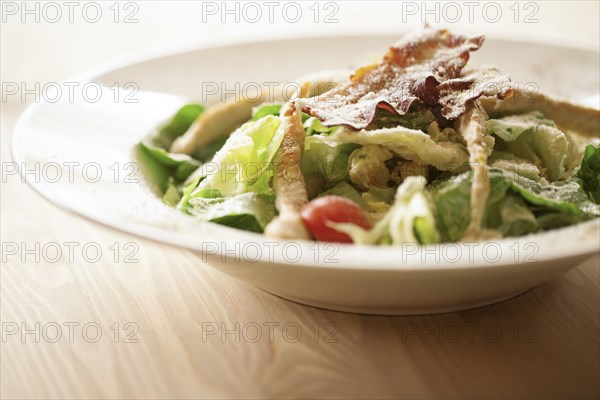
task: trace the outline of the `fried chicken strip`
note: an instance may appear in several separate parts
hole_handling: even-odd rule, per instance
[[[488,198],[490,193],[490,181],[487,172],[487,160],[493,149],[494,139],[487,132],[484,124],[487,117],[485,112],[477,100],[467,110],[456,122],[457,129],[465,139],[469,153],[469,160],[473,173],[471,192],[471,216],[469,225],[462,240],[472,240],[487,239],[497,236],[491,231],[482,229],[482,223]]]
[[[301,117],[301,110],[296,107],[295,101],[291,100],[283,107],[281,112],[282,124],[280,128],[284,130],[283,140],[279,149],[275,156],[275,172],[273,184],[276,196],[276,206],[280,214],[268,224],[265,230],[265,234],[270,237],[282,239],[310,239],[311,237],[300,216],[300,210],[308,201],[305,182],[301,169],[305,135]],[[310,83],[306,83],[300,90],[298,98],[310,92]]]

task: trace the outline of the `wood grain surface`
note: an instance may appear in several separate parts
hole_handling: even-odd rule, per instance
[[[458,313],[427,316],[393,317],[357,315],[307,307],[274,296],[219,273],[192,253],[110,230],[65,212],[42,198],[16,176],[7,173],[11,132],[26,103],[3,101],[0,115],[2,175],[0,216],[1,220],[2,262],[0,270],[0,319],[3,327],[0,348],[0,395],[1,399],[258,398],[474,398],[512,398],[592,399],[600,397],[600,258],[599,254],[559,278],[502,303]],[[26,40],[25,28],[18,27],[11,42],[2,41],[2,68],[12,65],[11,71],[25,71],[20,80],[62,79],[84,67],[125,52],[139,43],[120,35],[119,29],[108,38],[112,47],[84,41],[87,36],[69,38],[70,47],[58,50],[59,61],[44,44],[41,32]],[[36,58],[20,46],[21,38],[30,44],[39,39]],[[22,250],[33,249],[38,244],[40,260]],[[150,39],[159,36],[146,26]],[[96,262],[93,249],[103,251]],[[63,256],[54,260],[58,247]]]

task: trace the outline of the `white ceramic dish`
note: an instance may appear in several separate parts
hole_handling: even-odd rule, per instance
[[[345,311],[380,314],[435,313],[469,308],[492,303],[514,296],[551,279],[576,266],[600,249],[600,224],[598,220],[565,229],[515,239],[456,245],[442,245],[419,249],[413,246],[402,248],[318,244],[311,242],[276,242],[266,237],[195,220],[162,204],[141,172],[135,170],[134,145],[153,128],[168,118],[188,99],[202,100],[202,82],[219,82],[234,88],[235,82],[282,82],[311,71],[357,66],[369,60],[369,56],[382,52],[401,35],[392,36],[316,38],[256,43],[190,51],[109,68],[77,79],[105,85],[100,100],[94,103],[77,97],[72,102],[65,94],[55,103],[44,101],[29,108],[19,122],[14,135],[13,157],[23,170],[38,170],[41,177],[28,176],[29,183],[44,196],[56,204],[93,220],[126,232],[192,250],[219,270],[272,293],[306,304]],[[488,40],[482,49],[473,55],[472,62],[495,64],[508,71],[517,83],[538,85],[543,91],[577,99],[598,95],[599,54],[545,45]],[[121,86],[134,81],[142,90],[133,96],[137,103],[125,103],[122,95],[116,102],[111,86]],[[296,49],[294,56],[282,57],[285,49]],[[57,181],[55,170],[62,174]]]

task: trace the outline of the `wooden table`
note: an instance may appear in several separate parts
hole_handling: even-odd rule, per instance
[[[272,296],[215,271],[192,253],[113,231],[64,212],[40,197],[17,177],[8,174],[10,135],[25,104],[15,100],[1,103],[1,153],[3,169],[1,220],[3,256],[0,272],[0,317],[2,324],[0,398],[281,398],[338,397],[371,398],[598,398],[600,394],[600,256],[594,257],[560,278],[503,303],[463,312],[431,316],[395,317],[354,315],[307,307]],[[84,46],[91,33],[69,40],[80,47],[60,47],[53,57],[44,45],[43,26],[33,26],[29,37],[13,26],[11,41],[2,37],[2,64],[11,73],[2,80],[16,80],[18,70],[23,81],[64,78],[82,68],[131,50],[139,44],[133,39],[116,40],[119,32],[108,31],[111,47],[94,43]],[[80,251],[86,245],[102,249],[102,254],[94,264]],[[23,248],[33,249],[40,246],[38,263],[31,254],[22,262]],[[68,250],[71,242],[78,243],[70,261]],[[27,45],[41,40],[35,54]],[[53,263],[57,245],[64,255]],[[130,263],[123,262],[131,250],[136,250]],[[17,255],[10,255],[15,246],[21,246]],[[115,248],[121,250],[115,263]]]

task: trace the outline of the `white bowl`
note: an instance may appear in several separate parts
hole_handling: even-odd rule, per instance
[[[371,56],[383,52],[398,36],[316,38],[255,43],[189,51],[103,69],[68,81],[93,82],[102,85],[100,99],[93,103],[95,85],[90,85],[87,99],[76,89],[74,98],[68,98],[66,89],[59,97],[48,88],[47,100],[31,106],[19,121],[13,140],[13,158],[23,171],[38,171],[26,174],[27,181],[44,196],[56,204],[88,218],[123,231],[195,251],[199,257],[221,271],[277,295],[306,304],[344,311],[379,314],[435,313],[469,308],[497,302],[528,290],[573,268],[600,250],[600,224],[598,220],[559,230],[514,239],[466,244],[449,244],[420,248],[408,244],[403,248],[323,244],[305,241],[277,242],[266,237],[196,220],[162,204],[151,184],[137,168],[134,146],[148,132],[168,118],[189,99],[203,101],[203,82],[214,82],[235,89],[235,82],[282,82],[315,70],[353,67],[369,61]],[[508,72],[518,84],[536,84],[546,92],[574,98],[588,98],[598,95],[598,53],[537,44],[489,40],[473,57],[473,62],[497,64]],[[131,97],[138,103],[125,102],[126,92],[113,90],[132,82],[141,89]]]

